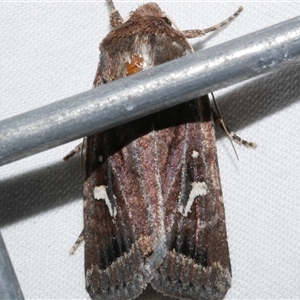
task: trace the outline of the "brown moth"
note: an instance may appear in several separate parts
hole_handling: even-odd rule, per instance
[[[88,137],[86,143],[86,158],[84,192],[84,224],[86,288],[92,299],[133,299],[139,296],[148,284],[164,295],[185,299],[223,299],[231,284],[231,270],[227,240],[224,210],[216,150],[214,125],[208,96],[204,96],[112,129]],[[227,24],[240,13],[242,7],[232,16],[219,24],[203,30],[179,31],[155,2],[142,5],[132,12],[125,23],[111,0],[107,0],[111,10],[110,22],[113,28],[100,45],[100,60],[94,83],[95,87],[192,53],[193,49],[186,39],[202,36]]]

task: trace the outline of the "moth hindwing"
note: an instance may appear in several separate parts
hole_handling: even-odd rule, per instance
[[[168,296],[189,299],[222,299],[230,287],[231,281],[231,271],[227,241],[224,210],[217,159],[214,128],[208,96],[204,96],[87,138],[84,196],[84,227],[86,287],[92,299],[133,299],[140,295],[145,287],[149,284],[158,291]],[[100,60],[93,86],[98,86],[194,52],[186,38],[200,36],[229,22],[239,11],[232,17],[213,27],[203,30],[179,31],[155,3],[144,4],[136,9],[125,23],[111,1],[107,0],[111,10],[111,24],[114,28],[100,44]]]

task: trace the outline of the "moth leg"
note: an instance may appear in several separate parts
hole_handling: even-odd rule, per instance
[[[221,127],[221,128],[229,138],[229,139],[234,141],[239,144],[242,144],[247,147],[256,148],[257,146],[257,144],[253,142],[249,142],[249,141],[243,139],[234,133],[230,128],[226,126],[223,120],[218,114],[217,112],[216,112],[211,108],[214,121],[215,124]]]
[[[241,5],[236,12],[228,18],[224,20],[218,24],[212,26],[204,29],[184,30],[182,32],[185,36],[187,38],[194,38],[206,35],[207,33],[219,30],[222,27],[228,24],[233,20],[240,14],[243,9],[243,8]]]
[[[64,155],[63,160],[67,161],[68,159],[72,157],[78,153],[82,153],[82,152],[86,147],[86,139],[84,138],[83,142],[82,142],[79,144],[71,151],[65,156]]]
[[[80,234],[72,247],[69,252],[70,254],[74,254],[77,249],[84,239],[84,228]]]

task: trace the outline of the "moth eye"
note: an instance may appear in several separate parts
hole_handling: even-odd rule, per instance
[[[172,26],[172,24],[170,20],[166,17],[163,17],[163,19],[168,25]]]

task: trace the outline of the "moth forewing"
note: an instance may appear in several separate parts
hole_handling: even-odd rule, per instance
[[[86,287],[92,299],[135,299],[149,283],[161,293],[174,297],[193,299],[220,299],[224,297],[231,284],[231,272],[227,242],[224,211],[215,142],[215,135],[208,96],[204,96],[87,138],[87,142],[84,193],[84,227]],[[127,76],[188,54],[194,51],[185,37],[196,37],[217,29],[186,31],[186,34],[173,27],[171,22],[155,3],[144,4],[136,9],[124,23],[111,1],[107,1],[112,10],[111,23],[114,28],[100,44],[100,60],[94,82],[96,86]]]

